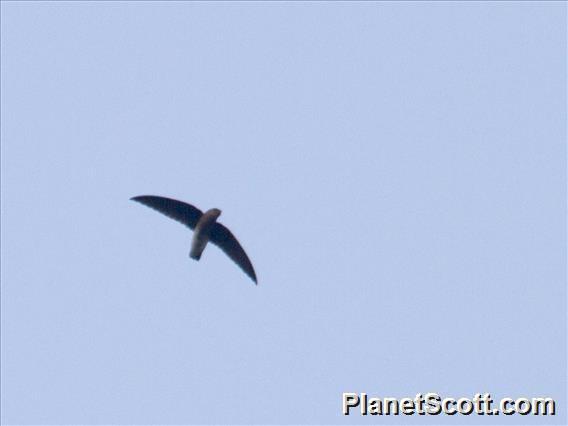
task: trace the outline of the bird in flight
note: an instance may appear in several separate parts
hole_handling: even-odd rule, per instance
[[[257,278],[253,266],[244,250],[238,241],[228,228],[216,221],[221,214],[221,210],[213,208],[204,213],[197,208],[189,204],[177,200],[159,196],[145,195],[132,197],[131,200],[141,203],[185,225],[194,231],[189,256],[198,262],[206,246],[209,241],[216,245],[222,250],[257,284]]]

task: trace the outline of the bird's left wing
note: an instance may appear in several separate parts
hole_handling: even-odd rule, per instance
[[[189,204],[177,200],[159,196],[143,195],[145,196],[140,196],[132,197],[131,200],[136,201],[156,210],[169,217],[187,226],[193,230],[203,213],[197,208]]]
[[[210,236],[210,241],[222,249],[257,285],[257,278],[253,266],[244,250],[230,230],[217,221],[211,231]]]

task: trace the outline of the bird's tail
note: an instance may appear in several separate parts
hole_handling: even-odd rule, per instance
[[[199,261],[201,257],[201,251],[200,253],[196,253],[190,250],[189,257],[197,261]]]

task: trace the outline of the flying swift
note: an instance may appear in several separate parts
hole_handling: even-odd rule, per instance
[[[204,213],[199,209],[187,203],[173,199],[159,196],[147,195],[131,197],[131,200],[141,203],[183,224],[194,231],[190,250],[189,257],[197,261],[199,261],[206,246],[210,242],[216,245],[231,259],[257,284],[257,278],[252,264],[244,250],[238,241],[228,228],[216,221],[221,214],[221,210],[214,208],[208,210]]]

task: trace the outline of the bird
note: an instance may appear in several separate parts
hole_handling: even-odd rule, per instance
[[[217,220],[221,214],[221,210],[217,208],[209,209],[204,213],[193,205],[177,200],[161,196],[147,195],[140,195],[129,199],[147,206],[183,224],[194,231],[189,256],[194,260],[199,261],[208,242],[211,242],[217,246],[247,274],[257,286],[258,282],[254,268],[245,251],[231,231]]]

